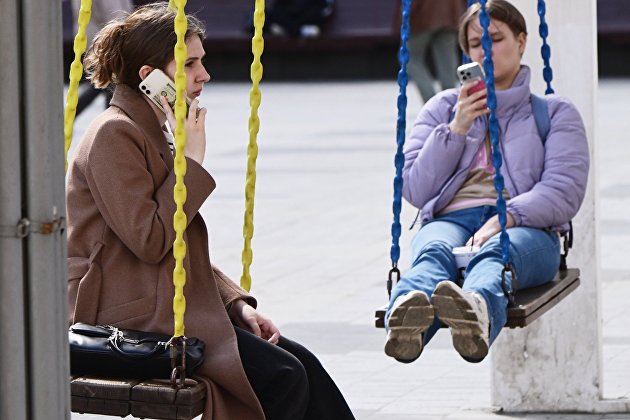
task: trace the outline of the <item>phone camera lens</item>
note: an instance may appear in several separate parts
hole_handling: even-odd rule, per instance
[[[146,94],[150,95],[151,93],[151,91],[147,89],[146,92]]]
[[[471,73],[470,72],[466,72],[466,74],[469,78],[471,75]]]
[[[140,87],[142,90],[146,90],[146,86],[142,85],[140,85]]]

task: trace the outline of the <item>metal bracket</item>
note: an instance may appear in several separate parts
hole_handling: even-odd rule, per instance
[[[512,307],[515,303],[514,295],[517,290],[517,284],[516,273],[513,267],[509,263],[504,266],[501,275],[501,286],[503,291],[505,295],[508,299],[508,306]],[[511,281],[511,286],[509,289],[507,286],[506,276],[506,272],[510,272],[512,274]]]
[[[391,292],[393,287],[400,279],[401,275],[400,271],[397,267],[397,263],[393,263],[392,265],[392,269],[389,271],[387,283],[387,287],[388,297],[391,298]]]
[[[33,221],[27,218],[20,219],[16,225],[0,225],[0,237],[16,238],[21,239],[25,238],[30,234],[50,235],[58,232],[62,233],[65,228],[65,217],[56,217],[50,221]]]
[[[171,375],[171,386],[175,389],[180,389],[184,387],[186,380],[186,337],[182,336],[178,337],[172,337],[170,341],[170,350],[171,366],[172,370]],[[181,349],[181,364],[178,360],[178,349]]]

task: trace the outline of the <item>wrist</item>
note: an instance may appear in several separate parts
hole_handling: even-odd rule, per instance
[[[242,308],[245,303],[242,299],[237,299],[231,302],[230,302],[227,308],[227,312],[229,317],[232,318],[236,315],[239,314]]]
[[[515,220],[508,210],[507,212],[506,210],[506,228],[510,228],[515,226],[516,225]],[[497,230],[500,231],[501,229],[500,223],[498,215],[495,215],[494,218],[493,222],[496,226]]]
[[[507,219],[506,223],[506,227],[509,228],[514,227],[516,224],[515,220],[511,213],[508,210],[506,213],[506,219]]]
[[[185,151],[184,156],[194,161],[200,165],[203,165],[203,156],[201,156],[199,155],[201,154],[190,151]]]
[[[453,121],[448,126],[448,127],[451,132],[452,133],[460,135],[466,135],[468,130],[464,130],[460,127]]]

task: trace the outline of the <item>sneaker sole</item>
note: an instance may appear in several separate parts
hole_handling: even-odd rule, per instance
[[[419,292],[410,292],[392,313],[389,319],[388,324],[389,331],[387,340],[385,346],[385,353],[399,361],[405,363],[409,363],[417,359],[421,354],[423,345],[422,340],[422,333],[433,323],[434,317],[434,311],[426,294]]]
[[[431,301],[437,317],[448,326],[451,328],[453,344],[454,347],[462,357],[471,362],[478,362],[487,356],[489,348],[487,341],[482,338],[483,332],[480,327],[480,321],[470,304],[460,293],[448,286],[437,287],[434,292]]]

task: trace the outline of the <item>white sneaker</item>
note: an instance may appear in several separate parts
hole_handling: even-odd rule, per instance
[[[434,311],[428,296],[426,293],[419,291],[413,291],[405,295],[398,297],[394,303],[388,323],[388,331],[387,340],[385,344],[385,353],[389,356],[403,363],[409,363],[417,359],[421,355],[423,344],[423,332],[433,323],[434,317]]]
[[[453,346],[465,360],[475,363],[482,361],[489,352],[489,319],[487,305],[484,298],[475,292],[465,292],[452,281],[441,281],[436,287],[432,296],[431,302],[434,308],[436,316],[451,329]]]

